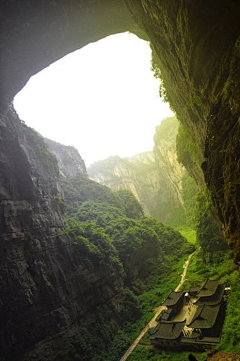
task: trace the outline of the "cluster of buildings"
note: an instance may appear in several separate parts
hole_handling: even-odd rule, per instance
[[[156,327],[149,337],[151,343],[163,348],[180,349],[188,349],[201,350],[216,345],[219,341],[222,328],[225,316],[225,304],[224,299],[225,289],[225,285],[220,285],[218,281],[214,280],[206,280],[201,286],[177,292],[173,291],[162,304],[166,306],[166,310],[162,315]]]

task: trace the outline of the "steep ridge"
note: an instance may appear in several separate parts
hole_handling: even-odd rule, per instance
[[[174,217],[177,213],[183,212],[184,205],[181,193],[182,187],[181,181],[184,173],[184,167],[177,162],[176,143],[176,138],[178,130],[178,120],[173,116],[172,118],[167,118],[157,127],[154,139],[155,145],[153,151],[142,153],[130,158],[111,157],[105,160],[97,162],[88,168],[89,176],[96,181],[106,185],[112,189],[127,189],[131,191],[143,206],[145,212],[164,222],[168,221]]]

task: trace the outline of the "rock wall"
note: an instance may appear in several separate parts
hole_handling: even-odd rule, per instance
[[[70,146],[66,146],[46,138],[44,140],[47,145],[48,145],[51,152],[55,155],[57,159],[60,172],[64,177],[71,177],[75,176],[79,174],[87,177],[87,173],[85,164],[79,153],[74,147]]]
[[[103,265],[97,268],[92,266],[87,267],[82,262],[81,257],[67,238],[59,235],[59,230],[65,225],[64,207],[57,197],[62,195],[58,184],[57,174],[49,171],[51,163],[45,163],[46,153],[43,159],[36,148],[29,145],[32,135],[28,134],[26,126],[20,122],[17,116],[12,110],[0,117],[0,177],[1,181],[0,196],[0,282],[1,286],[0,307],[0,361],[21,360],[27,351],[26,360],[38,358],[43,352],[46,342],[38,343],[45,339],[50,343],[53,336],[55,348],[58,336],[64,337],[65,333],[77,327],[77,321],[81,318],[81,325],[86,324],[90,327],[92,314],[100,305],[106,305],[116,313],[121,306],[121,294],[123,287],[122,277],[118,273],[109,260],[108,267]],[[45,360],[52,360],[52,345],[45,354]],[[55,158],[49,158],[54,163]]]
[[[240,19],[240,2],[232,0],[228,1],[222,0],[217,4],[210,0],[202,2],[196,1],[178,1],[168,2],[144,0],[140,2],[126,0],[129,10],[147,34],[158,59],[158,63],[170,102],[176,111],[181,122],[186,126],[196,147],[207,185],[211,193],[213,201],[219,217],[223,225],[228,244],[236,263],[240,263],[240,249],[239,238],[240,232],[239,211],[240,207],[239,188],[239,145],[238,141],[240,129],[239,117],[240,113],[239,108],[240,99],[239,88],[239,49]]]

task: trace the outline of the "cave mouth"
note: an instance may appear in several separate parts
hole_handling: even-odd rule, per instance
[[[172,115],[168,105],[161,100],[158,93],[159,81],[153,75],[151,68],[151,51],[149,43],[128,32],[109,36],[72,53],[66,56],[32,77],[25,87],[17,94],[14,100],[14,105],[21,119],[45,137],[65,145],[72,145],[77,148],[88,166],[98,160],[113,156],[129,157],[139,153],[153,150],[153,137],[155,129],[162,119]]]

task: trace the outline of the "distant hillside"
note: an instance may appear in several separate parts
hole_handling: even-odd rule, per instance
[[[154,140],[155,144],[153,152],[147,152],[135,155],[134,157],[129,158],[111,157],[105,160],[97,162],[88,168],[90,178],[115,190],[123,188],[131,191],[143,206],[145,213],[153,216],[159,220],[165,222],[183,213],[183,202],[181,194],[182,186],[181,182],[184,172],[184,167],[178,163],[176,149],[176,138],[178,130],[178,123],[177,118],[173,117],[164,119],[156,129]]]

